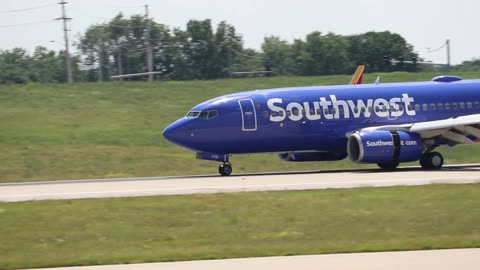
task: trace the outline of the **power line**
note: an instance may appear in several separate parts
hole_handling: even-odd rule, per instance
[[[434,50],[430,50],[426,51],[429,53],[432,53],[440,50],[444,48],[447,44],[447,42],[444,43],[438,48]]]
[[[35,24],[46,23],[56,21],[54,20],[46,20],[42,21],[39,21],[23,23],[18,24],[6,25],[0,25],[0,28],[9,28],[13,27],[26,26]]]
[[[238,50],[231,48],[229,49],[240,55],[244,57],[254,59],[264,60],[267,58],[256,56],[248,55],[247,53],[238,51]]]
[[[13,10],[1,11],[0,12],[1,13],[12,13],[28,11],[41,9],[53,6],[56,6],[56,4],[45,4],[47,5],[43,5],[26,8]]]

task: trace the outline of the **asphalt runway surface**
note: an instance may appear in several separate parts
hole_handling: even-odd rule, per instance
[[[480,164],[466,164],[462,165],[447,166],[438,171],[424,171],[416,167],[401,168],[394,171],[366,170],[306,172],[272,173],[236,175],[227,177],[213,176],[162,177],[116,179],[95,179],[60,181],[0,184],[0,201],[7,202],[12,202],[36,200],[50,200],[115,197],[128,197],[193,194],[204,193],[239,192],[270,191],[342,188],[375,187],[423,185],[444,183],[453,184],[480,183]]]
[[[305,270],[331,269],[340,270],[383,270],[387,269],[392,270],[423,270],[427,269],[444,270],[460,269],[463,270],[478,270],[480,265],[480,249],[453,249],[451,250],[413,251],[399,252],[361,253],[297,256],[253,258],[176,262],[120,265],[73,267],[52,268],[42,270],[155,270],[159,269],[166,270],[242,270],[246,269],[251,270],[263,270],[267,269],[284,270],[300,269]]]

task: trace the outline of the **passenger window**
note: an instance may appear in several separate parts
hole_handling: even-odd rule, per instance
[[[292,114],[292,112],[291,111],[287,111],[287,116],[291,116]]]
[[[371,114],[373,111],[373,107],[368,107],[368,110]]]
[[[283,117],[284,116],[284,112],[282,111],[280,111],[279,114],[279,116]]]
[[[306,116],[306,110],[301,110],[303,116]]]
[[[404,112],[404,106],[403,105],[399,105],[398,110],[402,112],[403,110]]]
[[[428,111],[428,104],[424,104],[422,105],[423,111]]]
[[[380,107],[378,106],[375,107],[375,112],[380,112]]]
[[[321,115],[321,109],[317,109],[317,115]]]
[[[310,109],[309,113],[310,111],[310,115],[314,115],[315,113],[313,109]]]
[[[431,105],[430,103],[430,110],[435,110],[436,109],[436,105],[432,103]]]
[[[359,111],[357,107],[354,108],[354,113],[358,113]]]
[[[332,108],[332,114],[335,114],[336,113],[336,109],[334,108]]]
[[[385,106],[382,107],[382,112],[386,112],[387,111],[387,107]]]
[[[443,110],[443,103],[438,103],[437,106],[438,110]]]
[[[296,108],[292,108],[292,113],[295,117],[296,116],[300,115],[300,111]]]
[[[339,114],[342,115],[344,114],[344,109],[343,108],[339,108]]]
[[[420,111],[421,109],[419,104],[416,104],[415,107],[415,111]]]
[[[365,113],[366,112],[366,108],[364,107],[361,108],[361,113]]]
[[[478,101],[476,102],[475,103],[475,107],[476,109],[480,109],[480,102]]]
[[[449,103],[445,103],[445,109],[448,110],[450,109],[450,104]]]
[[[465,109],[465,103],[464,102],[460,102],[459,105],[460,105],[460,109]]]
[[[269,117],[269,113],[266,111],[263,112],[264,118],[268,118]]]
[[[468,109],[472,109],[473,107],[473,103],[471,102],[467,102],[467,107]]]
[[[453,104],[452,102],[452,109],[456,110],[457,108],[458,110],[458,104],[454,102]]]
[[[324,109],[324,114],[327,115],[329,114],[329,110],[328,109]]]

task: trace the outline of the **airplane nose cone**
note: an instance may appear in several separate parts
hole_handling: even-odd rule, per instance
[[[175,136],[176,138],[175,134],[178,133],[178,129],[176,123],[175,125],[176,121],[165,128],[163,132],[163,137],[167,140],[173,143],[176,143]]]
[[[180,119],[171,124],[165,128],[163,132],[163,136],[164,138],[172,143],[185,147],[189,147],[190,142],[189,135],[190,134],[188,128],[188,120],[184,119]]]

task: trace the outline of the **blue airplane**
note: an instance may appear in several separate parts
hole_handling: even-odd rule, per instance
[[[198,159],[222,162],[218,170],[221,175],[231,175],[232,167],[229,161],[231,155],[263,153],[275,153],[283,160],[293,162],[324,161],[342,160],[348,156],[355,163],[376,163],[381,169],[393,169],[403,162],[419,161],[423,169],[439,169],[443,166],[444,160],[441,154],[432,150],[441,145],[473,144],[480,142],[480,80],[465,80],[457,76],[438,76],[427,82],[389,83],[380,83],[378,77],[374,84],[361,84],[363,68],[361,74],[355,73],[350,85],[297,87],[250,91],[220,96],[197,105],[182,118],[169,125],[162,134],[168,141],[195,152]]]

